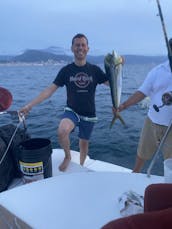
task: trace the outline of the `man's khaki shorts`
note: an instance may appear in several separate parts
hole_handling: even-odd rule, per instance
[[[167,126],[159,125],[154,123],[147,117],[145,120],[145,121],[141,134],[138,146],[137,153],[137,154],[141,159],[148,160],[151,158],[158,148],[159,145],[168,127]],[[164,143],[161,150],[165,159],[171,157],[172,157],[172,130],[170,130]]]

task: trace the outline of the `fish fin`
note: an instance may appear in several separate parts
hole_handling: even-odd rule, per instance
[[[124,126],[126,126],[126,125],[123,119],[119,113],[116,113],[116,116],[115,114],[110,124],[110,130],[114,124],[117,118],[118,119],[119,119]]]

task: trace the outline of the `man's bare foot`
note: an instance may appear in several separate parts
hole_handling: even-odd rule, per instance
[[[62,163],[60,164],[59,169],[61,171],[65,171],[67,168],[71,160],[71,157],[65,157]]]

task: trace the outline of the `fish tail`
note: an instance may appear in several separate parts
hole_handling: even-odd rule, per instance
[[[116,113],[113,118],[110,124],[110,129],[111,129],[117,119],[119,119],[124,126],[126,126],[126,125],[123,119],[119,113]]]
[[[115,114],[110,124],[109,128],[111,129],[115,122],[117,118],[117,116]]]
[[[121,122],[125,127],[126,125],[126,124],[122,117],[120,116],[122,115],[118,115],[118,117]]]

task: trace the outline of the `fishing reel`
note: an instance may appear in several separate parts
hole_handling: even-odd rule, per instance
[[[160,106],[158,106],[154,104],[153,107],[157,113],[158,111],[159,113],[159,108],[161,108],[166,105],[168,105],[166,106],[172,105],[172,91],[168,92],[167,92],[162,95],[162,105]]]

